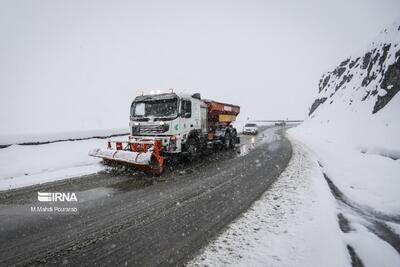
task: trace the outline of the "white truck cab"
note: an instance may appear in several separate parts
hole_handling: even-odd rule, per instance
[[[131,106],[130,126],[131,134],[131,139],[136,140],[145,138],[152,139],[161,140],[163,145],[168,153],[178,153],[182,152],[183,147],[190,136],[196,136],[197,139],[207,134],[207,106],[200,98],[198,94],[191,95],[171,93],[164,93],[166,94],[146,95],[136,97]]]

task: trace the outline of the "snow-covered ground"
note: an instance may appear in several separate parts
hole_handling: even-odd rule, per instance
[[[287,168],[272,186],[259,200],[254,203],[250,209],[228,227],[223,233],[188,264],[188,266],[350,266],[350,258],[337,221],[337,204],[329,190],[316,159],[300,142],[293,141],[293,156]]]
[[[75,177],[89,174],[97,172],[104,168],[100,159],[87,156],[90,150],[97,147],[101,148],[106,146],[106,139],[91,139],[87,140],[58,142],[49,144],[27,146],[23,145],[13,145],[6,148],[0,149],[0,190],[12,189],[37,184]],[[126,139],[125,135],[122,137],[116,137],[111,139]]]
[[[335,70],[324,75],[321,80],[318,96],[312,107],[310,117],[301,125],[288,131],[292,137],[300,140],[315,153],[325,178],[337,200],[345,242],[352,247],[355,253],[366,266],[400,266],[400,148],[400,121],[398,117],[400,113],[400,82],[400,21],[390,27],[382,31],[374,41],[364,50],[342,62]]]
[[[49,133],[23,134],[0,134],[0,146],[3,145],[18,144],[25,143],[48,142],[53,142],[58,140],[79,139],[83,139],[98,136],[102,137],[107,136],[125,134],[129,132],[129,128],[117,128],[113,129],[108,129],[85,131],[58,132]]]
[[[329,186],[325,177],[327,165],[323,165],[319,155],[292,136],[293,156],[287,168],[268,191],[245,213],[230,225],[212,242],[193,259],[187,266],[350,266],[359,259],[366,266],[400,266],[400,256],[396,249],[384,239],[391,239],[390,234],[399,234],[400,225],[396,219],[388,222],[386,217],[357,205],[351,206],[336,199]],[[383,229],[386,225],[389,229]]]
[[[304,130],[306,128],[301,127],[290,130],[292,137],[302,140],[314,153],[326,181],[330,183],[332,193],[337,199],[337,212],[343,218],[342,225],[344,232],[342,238],[353,249],[365,266],[400,266],[399,242],[400,238],[400,198],[398,192],[400,185],[399,175],[400,171],[400,162],[378,155],[363,154],[352,146],[348,146],[346,142],[339,142],[323,138],[316,129],[314,134]]]
[[[342,239],[351,246],[365,266],[400,266],[400,197],[399,193],[400,183],[400,161],[397,156],[400,146],[400,140],[394,136],[400,132],[393,129],[400,127],[398,120],[388,120],[395,114],[399,114],[399,104],[400,96],[396,95],[385,108],[375,115],[364,113],[358,114],[359,120],[355,120],[349,123],[353,114],[349,113],[346,128],[340,123],[335,123],[336,116],[341,116],[345,120],[347,110],[337,109],[333,114],[319,112],[317,117],[306,121],[303,125],[289,130],[291,136],[303,142],[315,153],[326,180],[330,182],[339,205],[338,212],[342,214],[348,228]],[[333,118],[330,122],[329,118]]]
[[[346,196],[359,205],[363,206],[367,209],[387,215],[397,215],[400,219],[400,197],[399,193],[400,183],[400,160],[394,160],[388,157],[377,154],[368,154],[360,152],[355,145],[350,146],[345,142],[341,142],[338,140],[321,138],[317,129],[298,128],[300,129],[293,129],[292,134],[307,144],[317,154],[326,174],[342,192]]]

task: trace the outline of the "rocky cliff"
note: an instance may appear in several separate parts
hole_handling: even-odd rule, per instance
[[[400,23],[396,23],[391,27],[383,30],[373,42],[367,48],[362,50],[355,55],[348,58],[341,62],[335,69],[324,74],[319,81],[319,91],[318,96],[312,105],[309,111],[309,115],[312,116],[324,105],[333,105],[337,101],[343,102],[349,106],[365,105],[369,107],[365,110],[370,113],[375,114],[384,108],[400,90]]]

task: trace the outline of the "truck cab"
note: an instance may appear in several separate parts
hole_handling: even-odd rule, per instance
[[[130,138],[134,140],[147,139],[160,140],[167,153],[180,153],[185,145],[189,137],[194,135],[199,136],[203,134],[207,134],[207,106],[200,98],[199,94],[190,95],[171,93],[151,95],[144,95],[136,97],[131,106],[130,127],[131,134]]]

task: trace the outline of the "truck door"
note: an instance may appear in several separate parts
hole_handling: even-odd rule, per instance
[[[207,134],[208,130],[208,123],[207,125],[208,117],[208,108],[206,107],[201,106],[201,115],[200,113],[201,119],[201,126],[202,132],[203,134]]]
[[[182,99],[181,104],[181,114],[183,123],[182,124],[182,129],[186,132],[190,131],[191,127],[190,122],[191,124],[192,112],[192,104],[190,100]]]

